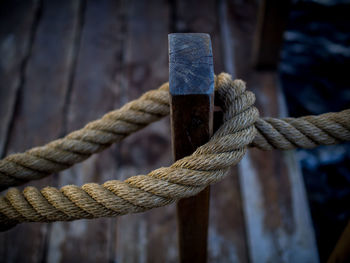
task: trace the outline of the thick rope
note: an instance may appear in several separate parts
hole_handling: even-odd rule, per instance
[[[198,193],[208,185],[222,179],[226,174],[228,168],[238,163],[244,155],[247,147],[253,140],[256,135],[254,124],[258,118],[258,110],[253,106],[255,99],[254,94],[245,90],[245,84],[241,81],[232,81],[225,75],[218,77],[217,81],[222,85],[217,94],[223,103],[224,117],[224,123],[214,135],[208,143],[198,148],[192,155],[179,160],[169,167],[160,168],[145,175],[133,176],[124,181],[112,180],[101,185],[93,183],[86,184],[81,187],[70,185],[64,186],[59,190],[52,187],[45,187],[40,191],[33,187],[28,187],[22,192],[14,188],[9,190],[5,196],[0,198],[0,222],[4,224],[26,222],[41,222],[66,221],[87,218],[110,217],[130,213],[141,212],[153,208],[166,205],[182,198],[192,196]]]
[[[306,116],[298,118],[285,118],[281,119],[273,118],[259,118],[255,124],[258,131],[257,135],[251,145],[260,149],[265,150],[279,149],[284,150],[299,148],[313,148],[322,145],[328,145],[337,144],[341,142],[350,141],[350,109],[335,113],[327,113],[316,116]]]
[[[10,189],[5,196],[0,198],[0,223],[5,227],[22,222],[41,222],[64,221],[86,218],[104,217],[139,212],[165,205],[185,197],[195,195],[208,185],[217,181],[225,176],[227,168],[239,162],[243,156],[248,145],[255,146],[261,149],[290,149],[298,147],[310,148],[322,144],[332,144],[350,140],[350,111],[297,118],[276,119],[272,118],[259,119],[257,109],[252,106],[255,100],[255,95],[245,89],[243,81],[232,81],[230,75],[222,73],[216,79],[217,96],[223,103],[224,123],[207,144],[200,147],[190,156],[175,162],[172,166],[155,170],[146,175],[134,176],[122,182],[117,180],[109,181],[102,185],[91,183],[81,187],[70,185],[58,189],[51,187],[44,188],[40,191],[33,187],[26,187],[22,193],[16,189]],[[148,92],[138,99],[127,104],[120,109],[107,114],[101,119],[90,123],[82,129],[41,147],[34,148],[24,153],[11,155],[0,161],[0,184],[5,188],[11,185],[23,183],[30,180],[41,178],[51,173],[58,172],[86,159],[92,154],[100,151],[169,113],[169,102],[168,85],[164,84],[161,88]]]
[[[6,189],[10,186],[19,185],[32,180],[40,179],[51,174],[64,170],[75,164],[83,161],[93,154],[101,151],[109,147],[112,143],[119,142],[129,135],[143,128],[149,124],[169,114],[169,101],[168,82],[156,90],[152,90],[144,94],[138,99],[128,103],[118,110],[112,111],[106,114],[100,119],[89,123],[83,128],[69,134],[65,137],[51,142],[43,146],[33,148],[23,153],[12,154],[0,161],[0,190]]]
[[[109,112],[100,119],[87,124],[83,129],[72,132],[63,138],[49,143],[43,146],[34,148],[23,153],[12,154],[0,161],[0,191],[10,186],[19,185],[32,180],[40,179],[51,174],[64,170],[77,163],[83,161],[93,154],[104,150],[113,143],[121,141],[127,136],[143,128],[149,124],[169,114],[169,86],[167,82],[158,89],[147,92],[138,99],[130,102],[118,110]],[[297,148],[311,148],[321,145],[328,145],[350,140],[350,109],[337,113],[329,113],[317,116],[309,116],[298,118],[288,118],[282,119],[270,118],[258,119],[255,125],[258,130],[258,134],[251,145],[264,150],[279,149],[285,150]],[[222,73],[216,82],[216,89],[220,91],[225,82],[230,81],[230,75]]]
[[[34,148],[23,153],[12,154],[0,161],[0,190],[25,183],[31,180],[40,179],[50,174],[58,172],[86,159],[93,154],[102,151],[114,143],[122,140],[128,135],[169,114],[169,100],[168,83],[164,83],[159,89],[150,91],[146,93],[138,99],[130,102],[120,109],[108,113],[100,119],[88,124],[82,129],[71,133],[62,139],[56,140],[43,146]],[[278,149],[311,148],[320,145],[328,145],[350,140],[350,109],[337,113],[329,113],[317,116],[309,116],[298,118],[288,118],[282,119],[270,118],[258,119],[255,124],[258,134],[251,145],[264,150]],[[228,74],[222,73],[216,80],[216,90],[221,90],[224,84],[232,80]]]

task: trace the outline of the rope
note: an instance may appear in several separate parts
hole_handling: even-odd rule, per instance
[[[109,112],[100,119],[88,124],[82,129],[72,132],[62,139],[56,140],[44,146],[34,148],[23,153],[12,154],[0,161],[0,190],[4,190],[10,186],[20,185],[32,180],[36,180],[68,168],[73,165],[86,159],[93,154],[102,151],[114,143],[119,142],[132,133],[137,131],[169,114],[169,100],[168,83],[164,83],[159,89],[150,91],[146,93],[138,99],[130,102],[118,110]],[[321,145],[328,145],[350,140],[350,109],[337,113],[329,113],[317,116],[309,116],[298,118],[288,118],[282,119],[270,118],[258,119],[255,124],[258,131],[257,136],[251,145],[263,150],[280,149],[284,150],[298,148],[311,148]],[[220,90],[231,77],[227,74],[221,74],[216,82],[216,89]]]
[[[232,81],[228,74],[222,73],[216,79],[216,96],[221,101],[224,114],[224,123],[207,144],[200,147],[191,155],[179,160],[169,167],[160,168],[145,175],[133,176],[124,181],[112,180],[101,185],[94,183],[85,184],[81,187],[70,185],[57,189],[53,187],[46,187],[40,190],[29,186],[22,192],[15,188],[8,190],[5,196],[0,197],[0,227],[4,229],[22,222],[42,222],[65,221],[88,218],[108,217],[145,211],[152,208],[163,206],[183,198],[195,195],[207,186],[220,180],[225,176],[228,168],[238,163],[244,155],[248,144],[265,150],[274,149],[291,149],[297,147],[314,147],[321,144],[332,144],[350,140],[350,111],[297,118],[276,119],[272,118],[259,119],[257,110],[253,105],[255,101],[254,94],[246,90],[244,82],[238,80]],[[13,154],[0,161],[0,184],[6,187],[42,177],[64,169],[87,158],[92,154],[100,151],[169,113],[168,83],[158,89],[148,92],[138,99],[127,104],[120,109],[106,114],[99,120],[90,123],[83,128],[68,135],[64,138],[19,154]]]
[[[251,146],[264,150],[268,150],[277,149],[286,150],[298,148],[313,148],[322,145],[331,145],[346,141],[350,141],[350,109],[335,113],[327,113],[316,116],[306,116],[298,118],[285,118],[281,119],[273,118],[260,118],[256,121],[255,126],[257,128],[258,132]]]
[[[93,154],[108,148],[112,143],[119,142],[132,133],[137,131],[169,114],[169,101],[168,84],[164,83],[159,89],[150,91],[146,93],[138,99],[127,104],[120,109],[108,113],[100,119],[88,124],[82,129],[71,133],[62,139],[56,140],[44,146],[34,148],[23,153],[13,154],[0,161],[0,191],[10,186],[19,185],[32,180],[40,179],[50,174],[58,172],[86,159]],[[350,140],[350,109],[337,113],[329,113],[317,116],[309,116],[298,118],[288,118],[282,119],[270,118],[258,119],[255,125],[259,132],[251,145],[263,150],[280,149],[284,150],[298,148],[311,148],[321,145],[328,145]],[[216,87],[219,91],[225,81],[230,77],[226,74],[220,74]]]
[[[12,154],[0,161],[0,190],[3,190],[11,186],[23,184],[29,181],[40,179],[49,175],[66,169],[75,164],[83,161],[95,153],[97,153],[107,148],[114,143],[119,142],[132,133],[137,131],[169,114],[169,100],[168,83],[162,85],[159,89],[147,92],[138,99],[128,103],[118,110],[112,111],[106,114],[100,119],[89,123],[83,128],[69,134],[65,137],[51,142],[43,146],[33,148],[23,153]]]

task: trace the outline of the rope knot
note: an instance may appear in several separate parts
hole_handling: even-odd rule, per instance
[[[246,89],[245,83],[240,80],[232,80],[230,75],[223,73],[215,77],[216,98],[223,110],[223,125],[217,130],[208,143],[199,147],[193,154],[177,161],[169,167],[163,167],[144,175],[133,176],[124,181],[114,180],[108,181],[103,184],[89,183],[82,186],[67,185],[59,189],[52,187],[46,187],[40,190],[29,186],[22,192],[14,188],[10,189],[5,196],[0,197],[0,231],[21,222],[40,222],[67,221],[86,218],[106,217],[145,211],[152,208],[166,205],[182,198],[193,196],[210,184],[216,182],[225,176],[229,167],[236,164],[243,158],[248,146],[255,146],[261,149],[291,149],[297,146],[310,148],[320,144],[331,144],[350,140],[350,110],[316,116],[307,116],[296,119],[292,118],[278,119],[270,118],[260,119],[258,111],[254,106],[255,95]],[[155,90],[149,91],[138,99],[127,104],[120,109],[108,113],[100,119],[88,124],[82,129],[69,134],[63,138],[25,152],[11,155],[0,161],[0,186],[4,188],[34,179],[38,179],[71,166],[106,148],[111,144],[120,141],[128,135],[161,118],[169,113],[169,100],[168,83]]]

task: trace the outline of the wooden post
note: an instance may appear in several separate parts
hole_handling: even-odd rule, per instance
[[[280,53],[283,42],[283,34],[287,23],[292,1],[290,0],[263,0],[260,4],[258,19],[257,32],[255,33],[255,37],[253,51],[253,62],[256,68],[266,70],[276,70],[280,57]]]
[[[171,122],[173,154],[175,161],[190,154],[195,151],[197,147],[207,142],[212,134],[213,118],[214,90],[214,76],[212,52],[210,36],[208,34],[190,33],[169,34],[169,82],[171,98]],[[180,262],[206,262],[207,256],[208,219],[209,211],[209,186],[196,196],[180,200],[177,205],[178,238],[179,250],[179,258]]]

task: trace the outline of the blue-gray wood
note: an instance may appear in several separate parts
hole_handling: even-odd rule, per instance
[[[172,141],[174,160],[177,160],[191,154],[200,146],[207,142],[210,138],[212,134],[213,123],[214,85],[214,77],[213,62],[210,36],[207,34],[190,33],[184,34],[169,34],[169,66],[170,76],[169,80],[170,92],[170,106]],[[184,198],[177,203],[177,222],[178,230],[179,262],[183,263],[188,262],[199,262],[203,263],[207,262],[207,249],[210,189],[208,187],[197,195],[189,198]]]
[[[213,60],[210,36],[208,34],[200,33],[175,33],[168,35],[169,45],[169,80],[170,94],[175,95],[202,94],[212,94],[214,90],[214,77]]]

